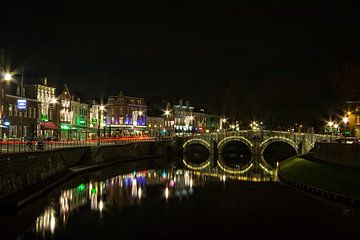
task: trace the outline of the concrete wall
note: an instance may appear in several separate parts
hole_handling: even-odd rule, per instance
[[[329,143],[316,143],[315,146],[314,153],[314,157],[322,161],[348,166],[355,167],[360,167],[360,144],[349,144]]]
[[[94,147],[90,147],[68,148],[49,151],[6,154],[0,154],[0,199],[32,185],[43,181],[54,175],[67,172],[69,167],[84,164],[90,164],[113,161],[152,154],[163,155],[167,155],[168,143],[132,143],[134,144]]]

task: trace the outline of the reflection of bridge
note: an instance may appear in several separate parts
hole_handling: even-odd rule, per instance
[[[184,145],[183,144],[184,152],[190,146],[195,144],[204,146],[209,151],[211,156],[208,161],[197,164],[186,164],[195,168],[203,168],[209,166],[216,152],[220,157],[226,145],[231,142],[240,142],[249,148],[253,156],[262,156],[266,148],[271,144],[277,142],[282,142],[288,144],[295,150],[297,154],[303,154],[309,152],[314,146],[317,141],[329,141],[331,137],[330,135],[307,133],[302,133],[286,132],[265,130],[261,131],[245,130],[246,131],[241,131],[221,133],[216,133],[199,135],[195,135],[186,139]],[[255,158],[259,160],[264,158]],[[253,162],[249,164],[257,164]],[[239,169],[238,173],[242,173]]]

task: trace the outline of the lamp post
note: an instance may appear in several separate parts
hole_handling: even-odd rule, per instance
[[[166,109],[164,113],[166,117],[166,120],[167,124],[166,124],[169,130],[169,120],[168,120],[170,113],[170,112],[167,108],[167,111]]]
[[[20,90],[20,99],[24,98],[23,97],[23,65],[21,65],[21,71]],[[4,76],[4,80],[8,82],[12,80],[13,80],[13,75],[16,75],[9,72],[7,72],[3,73]],[[24,137],[23,130],[23,112],[21,111],[21,117],[20,115],[21,121],[21,128],[20,135],[22,139]],[[23,110],[21,109],[20,109],[19,110]]]
[[[101,136],[100,131],[101,120],[103,115],[103,111],[105,110],[105,107],[102,105],[100,105],[98,109],[98,125],[97,138],[98,146],[100,146],[100,140]],[[101,112],[102,114],[100,114]]]
[[[344,134],[347,129],[347,125],[349,121],[348,115],[347,115],[343,118],[344,126]]]

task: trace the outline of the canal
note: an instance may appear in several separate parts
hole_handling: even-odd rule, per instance
[[[147,160],[118,165],[75,177],[64,183],[20,210],[16,216],[0,216],[1,239],[98,239],[155,238],[159,239],[207,237],[218,236],[225,239],[235,236],[237,240],[249,237],[253,239],[360,239],[360,220],[359,209],[339,204],[292,189],[279,183],[275,175],[260,168],[255,168],[241,176],[223,172],[215,167],[204,170],[193,170],[167,163],[163,160]]]

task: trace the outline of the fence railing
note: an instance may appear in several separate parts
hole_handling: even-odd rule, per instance
[[[6,153],[29,152],[36,151],[53,150],[57,149],[78,147],[93,146],[102,146],[119,145],[123,145],[138,142],[151,142],[165,140],[169,139],[161,139],[153,137],[114,137],[112,138],[104,138],[89,140],[40,140],[28,141],[24,140],[0,139],[0,153]]]

